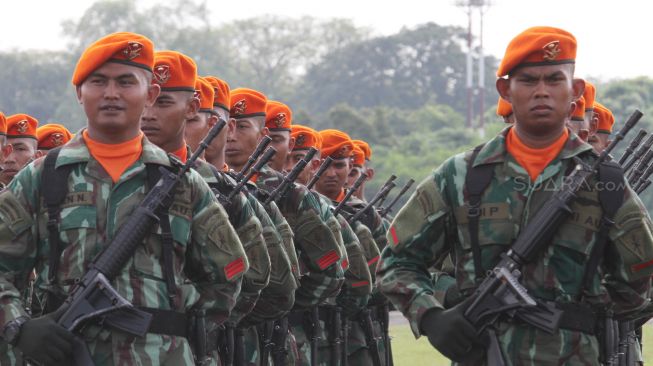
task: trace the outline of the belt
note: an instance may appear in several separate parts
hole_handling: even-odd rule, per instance
[[[147,333],[150,333],[179,336],[188,338],[189,332],[189,325],[192,324],[187,314],[169,310],[143,307],[138,307],[138,309],[146,312],[152,315],[152,320]]]

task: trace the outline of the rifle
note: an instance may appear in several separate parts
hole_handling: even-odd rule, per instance
[[[330,335],[330,359],[332,365],[337,365],[339,360],[342,356],[342,350],[341,346],[342,342],[342,308],[338,306],[334,306],[330,311],[332,312],[331,324]]]
[[[562,312],[552,303],[538,303],[519,282],[522,267],[533,260],[550,242],[557,229],[572,212],[569,206],[576,197],[576,194],[615,147],[642,117],[642,113],[637,109],[631,116],[612,142],[601,154],[591,167],[579,161],[574,170],[565,180],[565,184],[544,204],[518,236],[509,250],[502,256],[500,261],[480,284],[474,293],[471,303],[464,313],[468,321],[489,340],[489,344],[499,344],[492,327],[501,315],[515,317],[541,330],[551,333],[557,331]],[[500,348],[496,347],[487,347],[487,365],[502,365],[506,363]]]
[[[393,366],[393,359],[391,343],[391,338],[389,335],[389,304],[387,300],[385,300],[382,305],[378,307],[380,323],[383,334],[383,338],[385,346],[385,357],[387,366]]]
[[[226,198],[227,201],[231,201],[236,194],[238,194],[254,175],[260,172],[263,167],[272,157],[276,153],[276,149],[269,147],[263,154],[261,157],[248,173],[248,174],[239,180],[234,188]]]
[[[392,174],[390,178],[386,182],[383,187],[387,186],[397,178],[396,175]],[[379,200],[378,204],[379,208],[384,203],[386,198],[387,198],[387,195],[385,195]]]
[[[619,160],[618,164],[623,166],[623,165],[626,161],[635,151],[635,150],[640,144],[644,137],[647,133],[644,129],[640,129],[637,136],[632,140],[627,148],[624,153]]]
[[[367,178],[367,174],[362,174],[355,182],[353,186],[347,191],[347,193],[341,202],[338,203],[333,212],[334,216],[337,216],[344,207],[354,193],[362,184]]]
[[[640,175],[638,179],[631,184],[631,186],[635,189],[636,193],[637,191],[647,180],[653,173],[653,162],[648,165],[648,166],[644,172]]]
[[[276,366],[282,366],[286,364],[286,358],[288,351],[286,347],[286,341],[288,333],[288,317],[284,317],[279,319],[274,322],[274,327],[272,333],[272,342],[273,346],[272,353],[273,364]]]
[[[623,165],[623,171],[626,172],[646,153],[646,151],[650,150],[651,146],[653,146],[653,134],[647,137],[645,141],[637,150],[629,161]]]
[[[268,145],[272,142],[272,138],[268,136],[264,136],[257,146],[254,152],[249,157],[247,162],[239,172],[234,177],[237,182],[242,180],[245,175],[249,169],[256,161],[260,155],[264,152]]]
[[[647,168],[653,158],[653,150],[648,150],[645,154],[639,161],[630,171],[627,177],[627,179],[631,185],[638,181],[639,179]]]
[[[261,360],[261,366],[269,366],[269,358],[275,345],[273,339],[275,320],[268,320],[264,322],[263,321],[261,334],[259,335],[262,339],[261,346],[262,351]]]
[[[210,131],[187,162],[175,174],[164,167],[160,167],[161,177],[155,186],[151,188],[143,200],[119,229],[112,240],[93,260],[88,270],[73,288],[62,306],[67,308],[57,323],[73,333],[79,331],[89,322],[98,320],[104,324],[142,338],[147,333],[152,319],[152,315],[136,308],[113,288],[110,282],[120,273],[125,265],[158,221],[157,213],[167,211],[172,203],[177,185],[210,143],[227,123],[221,119]],[[73,357],[75,365],[94,365],[89,351],[84,340],[76,336]],[[207,354],[195,354],[196,362],[201,363]]]
[[[309,320],[311,330],[310,335],[310,348],[311,356],[310,354],[311,362],[311,366],[318,366],[318,362],[319,342],[320,338],[319,335],[320,331],[319,314],[318,306],[316,305],[311,308],[309,312]]]
[[[360,318],[360,322],[362,327],[365,334],[366,342],[370,351],[373,363],[374,366],[381,366],[380,352],[379,341],[375,334],[369,308],[365,308],[359,313]]]
[[[320,166],[316,173],[311,179],[307,186],[307,187],[310,191],[313,187],[319,180],[321,176],[332,163],[334,159],[329,156],[324,159],[324,160]]]
[[[341,357],[341,366],[348,366],[348,357],[347,359],[348,353],[347,351],[348,347],[349,325],[349,324],[348,320],[346,316],[342,316],[342,322],[341,327],[342,325],[343,343],[343,349]]]
[[[378,212],[382,218],[385,218],[392,210],[392,208],[399,200],[410,188],[414,183],[414,179],[410,179],[402,188],[398,195],[393,199],[390,204],[385,207],[380,208]]]
[[[284,176],[283,181],[270,193],[269,197],[265,200],[264,205],[269,205],[271,202],[276,200],[276,199],[285,195],[287,191],[298,177],[308,163],[308,162],[312,160],[313,156],[317,153],[317,149],[313,148],[310,148],[306,155],[298,162],[288,174]]]
[[[391,190],[395,187],[395,183],[391,181],[389,183],[383,186],[379,192],[375,195],[371,201],[367,203],[365,207],[356,212],[348,221],[351,225],[352,224],[361,218],[368,211],[379,201],[383,198],[387,196]]]

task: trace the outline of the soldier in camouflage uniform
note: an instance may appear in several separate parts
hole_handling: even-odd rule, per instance
[[[289,317],[293,331],[302,324],[310,309],[328,297],[338,292],[344,279],[344,273],[339,263],[346,254],[335,234],[340,235],[338,222],[328,210],[321,207],[319,201],[303,186],[296,184],[291,187],[287,195],[278,200],[278,206],[292,229],[301,273],[307,273],[300,279],[300,285],[295,294],[295,306]],[[231,95],[231,116],[237,120],[237,127],[235,133],[229,136],[226,149],[227,163],[237,170],[242,167],[260,139],[269,132],[265,124],[265,107],[267,100],[261,93],[247,89],[235,89]],[[281,183],[283,176],[266,165],[261,172],[253,179],[263,199]]]
[[[348,352],[342,347],[353,339],[349,335],[346,343],[343,339],[343,326],[347,325],[348,319],[355,317],[358,313],[366,307],[371,291],[371,274],[364,254],[364,250],[356,234],[345,218],[340,214],[336,216],[341,226],[341,234],[346,251],[348,260],[342,264],[345,271],[345,282],[339,294],[328,299],[320,308],[321,327],[325,335],[320,344],[319,363],[325,365],[340,365],[340,359],[331,361],[333,355],[332,351],[339,348],[341,358],[343,352]],[[291,137],[294,141],[293,149],[288,159],[287,171],[306,155],[307,150],[311,147],[322,150],[322,140],[318,132],[308,127],[293,124]],[[321,164],[321,152],[318,152],[309,163],[301,176],[297,179],[300,184],[307,184]],[[323,206],[334,208],[331,200],[316,191],[311,192],[321,201]],[[334,343],[339,341],[343,343],[334,348]],[[337,317],[341,318],[339,323],[334,323]],[[335,310],[339,312],[339,316],[336,316]],[[306,359],[311,355],[305,353]]]
[[[6,128],[6,143],[12,147],[8,154],[4,158],[2,165],[2,169],[0,172],[0,182],[6,186],[19,171],[29,163],[42,155],[42,152],[38,151],[37,147],[38,143],[36,135],[36,130],[38,126],[38,120],[35,118],[26,114],[14,114],[6,118],[7,127]]]
[[[571,111],[571,103],[583,93],[583,80],[573,78],[576,43],[572,34],[556,28],[536,27],[527,30],[511,41],[498,72],[497,88],[501,96],[512,104],[516,123],[482,146],[472,163],[470,151],[451,157],[422,182],[392,223],[388,236],[391,243],[383,252],[377,275],[381,290],[408,319],[415,336],[427,335],[432,345],[449,358],[462,363],[483,364],[483,346],[474,328],[463,316],[469,298],[485,271],[492,268],[534,214],[562,183],[563,178],[576,165],[574,158],[589,164],[597,159],[591,147],[565,128],[565,121]],[[583,278],[589,254],[596,243],[603,212],[598,197],[597,177],[593,176],[570,208],[574,213],[557,230],[549,247],[532,262],[522,268],[522,283],[529,293],[540,301],[553,301],[565,312],[559,329],[549,334],[518,320],[498,322],[495,326],[501,350],[508,365],[539,364],[599,364],[599,344],[594,333],[595,311],[605,311],[609,306],[619,319],[632,316],[649,304],[647,296],[653,271],[653,241],[650,218],[641,202],[630,187],[626,186],[623,203],[614,217],[615,224],[610,228],[606,255],[599,271],[592,271],[591,285],[585,289]],[[492,164],[494,177],[481,196],[478,236],[481,260],[474,264],[464,183],[469,164],[476,166]],[[448,291],[435,291],[428,268],[450,253],[453,258],[456,276],[452,287],[460,294],[460,298],[450,300]]]
[[[165,151],[174,154],[183,162],[189,157],[193,148],[197,149],[201,141],[208,131],[218,120],[217,112],[213,111],[214,90],[211,84],[197,76],[196,66],[192,59],[180,53],[172,51],[155,52],[154,71],[154,82],[160,85],[161,93],[153,105],[146,107],[141,118],[141,128],[150,140]],[[261,223],[255,215],[244,194],[238,194],[229,202],[221,202],[229,215],[229,219],[244,247],[250,266],[244,276],[241,291],[236,304],[229,316],[229,322],[235,324],[254,307],[261,291],[268,284],[270,273],[270,260],[262,234]],[[198,172],[209,186],[217,189],[220,182],[209,164],[203,160],[197,160],[193,168]],[[217,346],[218,328],[226,319],[212,319],[210,331],[211,347]],[[188,149],[185,140],[186,136],[191,138]],[[226,129],[222,130],[221,134],[226,135]]]
[[[7,143],[7,121],[5,115],[0,111],[0,167],[4,162],[7,156],[8,157],[12,150],[12,146]],[[0,190],[5,188],[4,183],[0,182]]]
[[[254,216],[258,218],[262,226],[262,234],[268,251],[265,255],[271,263],[269,281],[256,302],[239,300],[221,335],[220,342],[223,346],[223,353],[228,353],[231,346],[227,342],[229,338],[229,332],[235,332],[238,336],[234,345],[237,355],[230,355],[250,366],[257,364],[260,354],[257,331],[255,325],[284,316],[294,305],[294,292],[298,285],[286,249],[291,247],[294,254],[294,247],[291,234],[284,235],[289,244],[286,245],[273,220],[259,201],[245,189],[238,195],[246,198],[248,210],[238,210],[246,217]],[[235,128],[235,120],[229,118],[229,87],[227,83],[214,77],[206,77],[213,87],[215,94],[213,101],[213,111],[221,118],[229,121],[227,126],[211,143],[205,152],[206,161],[212,165],[213,180],[218,180],[216,187],[223,196],[229,193],[236,183],[228,173],[224,152],[228,131]],[[188,123],[185,130],[187,141],[191,147],[198,146],[202,136],[208,132],[209,127],[207,123],[194,117]],[[266,206],[278,221],[278,225],[286,232],[290,233],[289,227],[274,204]],[[211,179],[207,174],[203,174],[207,179]],[[228,364],[228,360],[223,360],[223,364]],[[245,291],[245,284],[241,293]]]
[[[88,116],[88,126],[60,150],[55,166],[72,168],[66,182],[68,194],[62,205],[57,227],[61,252],[55,254],[46,225],[48,218],[41,200],[44,187],[41,180],[44,167],[42,158],[27,166],[0,196],[0,285],[3,305],[0,312],[4,338],[17,346],[25,356],[44,364],[70,364],[73,336],[54,322],[61,312],[29,318],[19,297],[32,270],[37,271],[36,292],[39,299],[48,294],[65,295],[86,270],[89,264],[128,219],[134,208],[143,200],[149,186],[146,167],[172,167],[172,163],[163,151],[144,138],[138,126],[143,107],[154,103],[159,93],[159,86],[151,83],[153,60],[153,45],[147,38],[131,33],[114,33],[97,41],[82,54],[73,77],[79,100]],[[212,316],[226,318],[234,304],[242,279],[249,266],[242,246],[224,211],[199,175],[191,170],[181,181],[168,214],[171,231],[174,293],[170,293],[165,285],[167,276],[162,259],[163,228],[157,224],[112,283],[115,289],[136,307],[156,314],[145,337],[136,337],[115,329],[89,323],[81,334],[96,365],[133,364],[190,365],[195,363],[183,324],[166,331],[159,330],[172,319],[182,320],[191,309],[202,309]],[[49,256],[55,257],[56,269],[51,277]],[[46,303],[45,308],[56,308],[56,304]],[[48,296],[48,301],[62,300],[54,296]]]

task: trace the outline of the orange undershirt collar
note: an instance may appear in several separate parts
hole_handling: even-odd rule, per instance
[[[343,201],[346,195],[344,188],[343,190],[342,188],[336,199],[336,203],[337,201],[338,203]]]
[[[92,140],[89,136],[87,130],[83,130],[83,137],[90,153],[100,164],[107,172],[111,177],[114,183],[118,181],[121,176],[133,163],[137,161],[141,154],[143,149],[142,144],[143,132],[140,132],[138,136],[130,140],[116,144],[105,144]]]
[[[567,140],[569,134],[566,127],[563,133],[557,140],[547,147],[537,149],[529,147],[522,142],[516,133],[513,127],[508,132],[506,139],[506,149],[515,159],[528,173],[533,183],[548,164],[556,158],[564,146]]]
[[[172,152],[172,154],[173,154],[180,159],[182,163],[186,163],[187,159],[188,152],[186,144],[184,143],[181,148],[177,150]]]

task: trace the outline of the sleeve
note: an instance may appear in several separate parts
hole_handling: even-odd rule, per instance
[[[372,290],[372,279],[363,250],[352,228],[350,227],[345,218],[339,215],[338,219],[341,225],[343,241],[347,252],[347,260],[345,268],[345,281],[342,289],[337,298],[337,304],[344,309],[345,315],[351,318],[365,308]]]
[[[7,188],[0,193],[0,327],[4,328],[7,323],[21,316],[27,316],[22,299],[22,293],[28,285],[30,274],[35,267],[38,250],[36,216],[33,208],[36,201],[33,182],[37,181],[34,165],[30,164],[29,166],[20,171]]]
[[[243,277],[249,268],[249,264],[243,247],[235,230],[230,223],[227,214],[223,208],[217,201],[207,185],[193,170],[190,176],[192,186],[197,198],[193,208],[193,219],[191,237],[191,246],[186,253],[186,271],[189,278],[194,284],[200,294],[200,300],[197,306],[206,310],[211,320],[219,324],[225,321],[228,317],[230,312],[235,305],[235,301],[240,291]]]
[[[615,224],[610,232],[611,245],[608,245],[603,264],[606,272],[605,285],[615,306],[615,312],[619,317],[632,318],[635,314],[649,305],[650,301],[648,297],[651,287],[651,277],[653,273],[653,226],[645,207],[629,186],[626,191],[626,200],[615,216]]]
[[[377,284],[382,292],[407,318],[416,337],[420,336],[419,325],[422,315],[431,308],[443,308],[443,304],[434,297],[435,291],[429,269],[437,260],[439,256],[446,255],[447,247],[445,230],[450,219],[450,210],[442,196],[438,177],[440,168],[435,174],[422,181],[405,205],[400,210],[390,226],[387,237],[389,244],[383,251],[377,270]]]

